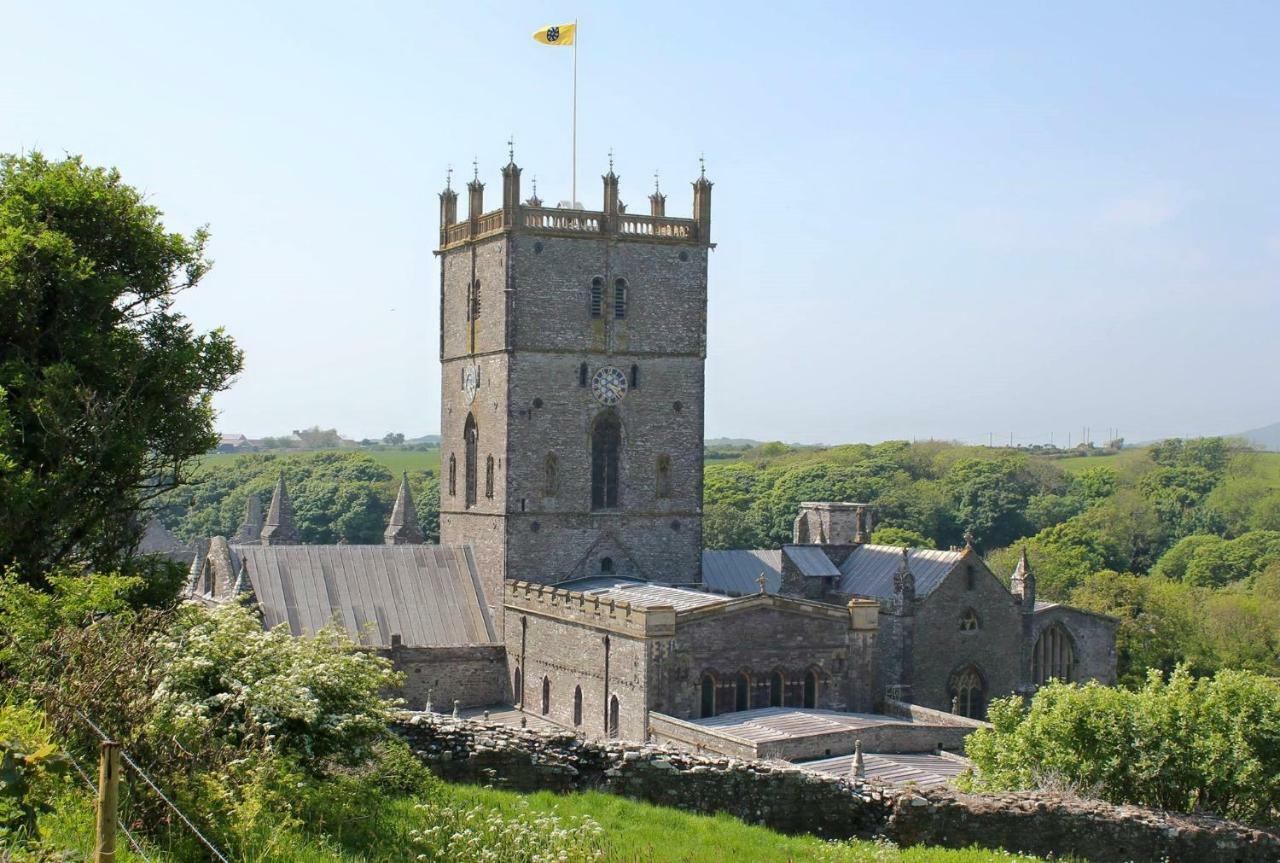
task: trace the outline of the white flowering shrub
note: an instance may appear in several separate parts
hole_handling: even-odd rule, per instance
[[[551,814],[535,813],[524,803],[511,816],[491,808],[428,801],[417,805],[424,826],[411,831],[413,859],[421,861],[448,861],[452,863],[601,863],[606,859],[602,827],[587,816],[563,819]]]
[[[304,768],[316,769],[329,759],[356,764],[368,758],[372,743],[383,736],[393,702],[382,694],[401,679],[387,660],[358,649],[343,630],[326,628],[311,638],[294,638],[284,626],[265,632],[258,617],[242,606],[230,605],[209,609],[191,608],[158,638],[160,678],[152,696],[154,728],[193,750],[223,743],[233,749],[258,748],[289,757]]]

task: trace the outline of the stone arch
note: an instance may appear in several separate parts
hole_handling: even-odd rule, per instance
[[[706,718],[716,715],[716,703],[717,681],[715,674],[710,671],[705,671],[702,675],[700,681],[700,718]]]
[[[615,319],[624,319],[627,315],[628,289],[626,280],[622,278],[617,278],[614,283],[613,315]]]
[[[591,510],[614,509],[619,506],[622,439],[622,427],[620,418],[616,411],[609,409],[599,413],[591,425],[591,463],[592,467],[591,484],[592,493]]]
[[[735,678],[734,699],[735,697],[734,706],[735,711],[742,711],[750,709],[752,681],[748,671],[743,670],[738,672]]]
[[[786,698],[786,675],[780,670],[774,670],[770,677],[769,700],[770,707],[781,707],[785,706]]]
[[[1076,669],[1074,639],[1067,628],[1060,622],[1055,621],[1040,633],[1033,650],[1033,682],[1039,685],[1054,679],[1070,682],[1076,680]]]
[[[809,708],[817,708],[821,692],[822,674],[819,668],[811,667],[805,672],[802,707]]]
[[[970,663],[957,668],[950,677],[948,688],[948,696],[951,700],[953,712],[969,718],[982,719],[985,715],[987,688],[986,678],[977,665]]]
[[[477,502],[478,456],[478,424],[473,413],[468,413],[464,426],[464,470],[465,506],[469,508],[474,506]]]

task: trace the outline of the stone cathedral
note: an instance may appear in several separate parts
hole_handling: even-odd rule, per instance
[[[300,637],[336,623],[404,670],[410,708],[502,706],[587,736],[654,739],[739,753],[706,726],[734,714],[805,711],[809,720],[869,732],[867,713],[891,710],[933,747],[957,729],[967,734],[993,697],[1031,693],[1048,679],[1115,681],[1115,620],[1037,598],[1031,560],[1002,580],[971,547],[938,551],[871,544],[872,508],[855,502],[802,503],[791,544],[775,549],[709,551],[701,543],[704,376],[712,184],[702,172],[694,182],[692,217],[670,217],[656,187],[647,214],[627,213],[612,168],[604,175],[600,210],[547,207],[534,195],[522,201],[520,169],[512,158],[502,170],[501,202],[488,211],[478,174],[468,185],[465,215],[451,186],[440,193],[441,544],[424,545],[406,482],[402,483],[383,546],[299,546],[283,476],[266,511],[251,497],[239,533],[200,544],[192,568],[192,600],[251,602],[268,627],[283,625]],[[797,758],[808,751],[797,744],[780,752]],[[831,756],[831,733],[816,734]]]

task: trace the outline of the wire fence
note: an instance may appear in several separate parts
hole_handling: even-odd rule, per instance
[[[122,761],[134,772],[139,779],[176,817],[190,832],[194,838],[208,851],[212,858],[220,863],[231,863],[228,858],[170,798],[135,760],[121,747],[120,752]],[[82,710],[74,708],[75,713],[97,736],[103,742],[110,742],[111,738]],[[135,838],[120,820],[120,826],[130,844],[143,860],[149,862],[148,858]],[[96,793],[96,786],[82,768],[71,758],[76,769]]]

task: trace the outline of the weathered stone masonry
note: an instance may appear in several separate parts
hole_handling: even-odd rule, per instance
[[[785,832],[839,838],[884,836],[902,845],[980,846],[1054,857],[1074,855],[1096,863],[1167,860],[1171,863],[1260,863],[1280,859],[1280,836],[1232,822],[1032,793],[978,797],[947,790],[903,791],[812,773],[790,764],[703,757],[670,748],[615,742],[584,742],[571,733],[549,733],[418,714],[397,724],[396,730],[433,771],[445,779],[496,785],[523,791],[548,790],[561,791],[597,790],[700,813],[723,812]]]

